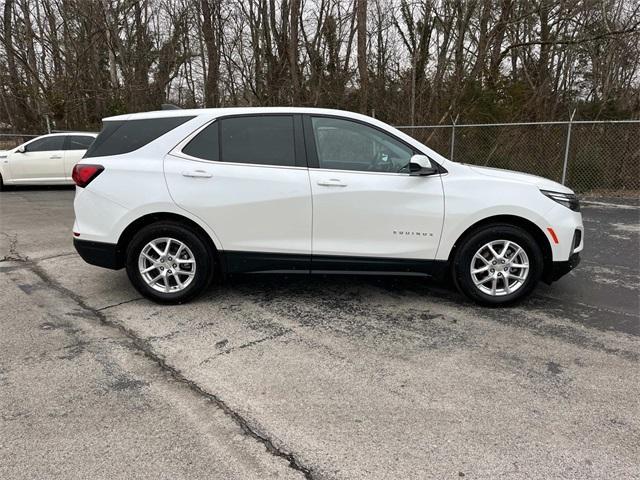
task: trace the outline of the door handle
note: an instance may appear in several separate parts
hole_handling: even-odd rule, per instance
[[[202,170],[195,170],[193,171],[184,171],[183,170],[182,175],[186,177],[205,178],[209,178],[212,177],[212,174],[206,171]]]
[[[60,159],[63,157],[61,156],[57,156],[53,155],[55,156],[51,156],[48,158],[53,159]]]
[[[336,187],[345,187],[348,185],[347,184],[338,179],[329,179],[325,180],[321,180],[316,183],[321,186]]]

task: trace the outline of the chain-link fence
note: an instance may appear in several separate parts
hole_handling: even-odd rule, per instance
[[[444,156],[458,162],[515,170],[543,176],[565,184],[579,193],[634,191],[640,191],[640,121],[613,121],[607,122],[585,121],[561,122],[419,126],[397,127],[417,139]]]
[[[594,192],[640,192],[640,120],[625,121],[589,121],[459,125],[403,126],[399,128],[448,158],[459,162],[521,171],[549,178],[565,184],[579,193]],[[12,149],[36,135],[0,134],[0,150]]]

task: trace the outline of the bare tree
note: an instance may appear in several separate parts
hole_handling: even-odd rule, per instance
[[[3,0],[0,4],[0,127],[18,132],[43,131],[46,115],[59,129],[98,129],[103,116],[158,108],[165,101],[191,106],[266,105],[312,105],[350,109],[376,115],[392,123],[439,123],[459,114],[466,121],[503,121],[565,118],[575,107],[583,118],[640,118],[640,4],[634,0],[260,0],[237,2],[229,0]]]

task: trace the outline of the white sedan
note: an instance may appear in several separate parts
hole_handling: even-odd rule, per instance
[[[56,185],[73,184],[72,175],[73,168],[96,138],[97,134],[93,133],[75,132],[73,133],[57,133],[40,136],[20,145],[12,150],[0,151],[0,189],[5,185]]]

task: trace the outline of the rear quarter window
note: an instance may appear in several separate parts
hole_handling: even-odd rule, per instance
[[[219,123],[214,121],[195,136],[185,147],[182,151],[186,154],[198,158],[213,161],[219,161],[219,137],[218,133],[219,129]]]
[[[86,153],[84,158],[118,155],[131,152],[144,146],[184,123],[194,118],[194,116],[182,116],[178,117],[169,117],[150,119],[143,119],[105,122],[101,132]]]

